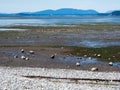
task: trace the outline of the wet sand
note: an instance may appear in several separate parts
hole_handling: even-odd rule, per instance
[[[96,61],[96,59],[95,58],[89,59],[89,57],[82,57],[74,56],[69,54],[70,50],[68,49],[62,48],[64,47],[59,48],[45,47],[37,47],[33,45],[33,46],[25,45],[25,46],[18,45],[15,47],[11,45],[11,48],[10,46],[2,47],[0,49],[0,66],[13,67],[32,67],[49,68],[53,68],[70,69],[84,70],[88,70],[90,71],[92,67],[98,67],[98,71],[110,72],[113,71],[120,72],[120,68],[119,67],[114,65],[115,66],[111,66],[106,62]],[[27,60],[21,59],[21,56],[24,56],[29,58],[29,60]],[[32,50],[36,53],[33,54],[30,54],[29,51]],[[23,53],[21,53],[20,49],[24,49],[25,52]],[[78,62],[80,62],[80,66],[76,66],[77,61]],[[56,54],[55,56],[52,60],[51,55],[53,55]],[[13,57],[15,56],[19,56],[17,58]]]

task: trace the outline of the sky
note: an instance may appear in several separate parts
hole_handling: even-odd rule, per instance
[[[120,10],[120,0],[0,0],[0,13],[10,13],[25,12],[33,12],[40,11],[48,9],[52,9],[54,10],[62,8],[68,8],[81,9],[85,10],[92,9],[97,10],[99,12],[104,12],[114,10]]]

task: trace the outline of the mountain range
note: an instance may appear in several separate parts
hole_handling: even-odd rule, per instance
[[[79,16],[83,16],[87,15],[94,16],[94,15],[101,16],[113,15],[114,16],[120,16],[120,10],[109,12],[111,13],[99,13],[98,11],[92,10],[82,10],[70,8],[61,8],[63,9],[53,10],[46,10],[35,12],[27,12],[13,13],[10,14],[0,13],[0,16],[73,16],[71,15]]]

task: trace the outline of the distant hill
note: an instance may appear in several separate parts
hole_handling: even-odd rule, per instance
[[[120,16],[120,11],[114,11],[110,14],[113,16]]]
[[[46,15],[46,14],[49,15],[85,15],[94,14],[98,14],[98,12],[94,10],[81,10],[69,8],[62,8],[64,9],[52,10],[46,10],[32,13],[32,14],[43,15],[43,14]]]
[[[120,11],[114,11],[110,13],[100,13],[94,10],[84,10],[69,8],[61,8],[63,9],[53,10],[46,10],[34,12],[23,12],[17,13],[7,14],[1,13],[0,16],[4,16],[2,17],[6,16],[4,17],[9,16],[16,17],[16,16],[20,17],[19,16],[25,17],[23,16],[103,16],[116,15],[116,16],[120,15]]]

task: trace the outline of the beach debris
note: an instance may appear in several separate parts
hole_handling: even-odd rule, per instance
[[[21,59],[26,59],[25,56],[21,56]]]
[[[80,62],[78,62],[77,61],[76,66],[80,66]]]
[[[91,67],[91,71],[98,71],[98,68],[97,67],[93,67],[92,69]]]
[[[18,58],[18,55],[15,55],[14,58]]]
[[[28,56],[27,58],[26,56],[25,60],[29,60]]]
[[[109,65],[112,66],[113,66],[113,62],[109,62]]]
[[[99,57],[101,57],[101,54],[96,55]]]
[[[21,53],[24,53],[24,49],[21,49]]]
[[[34,51],[30,50],[29,52],[30,54],[34,54]]]

